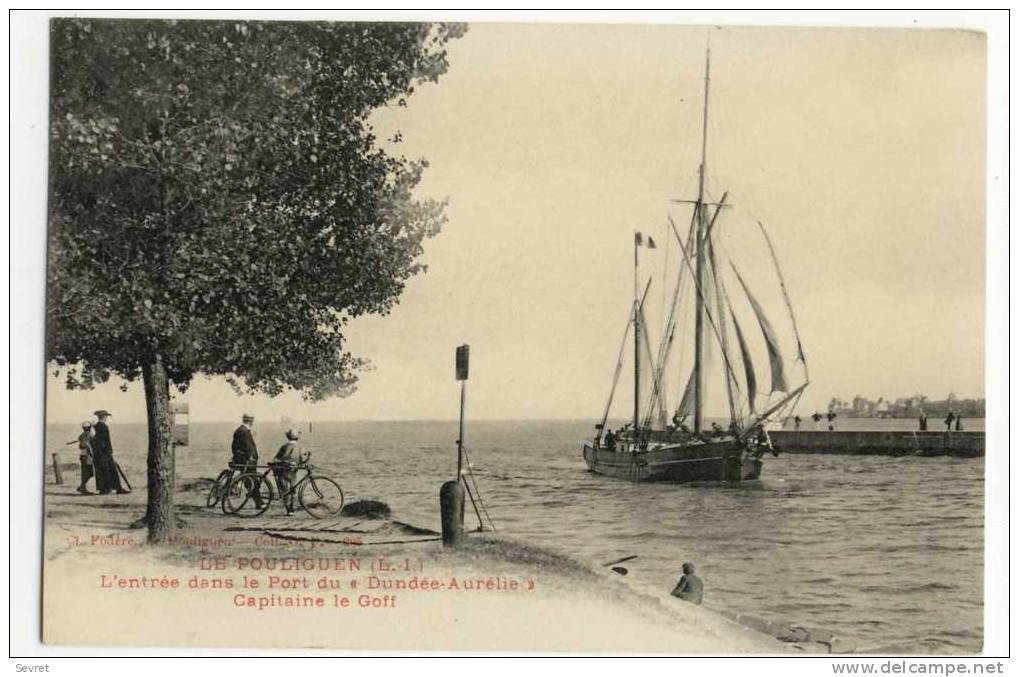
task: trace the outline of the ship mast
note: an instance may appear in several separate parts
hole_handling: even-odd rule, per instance
[[[706,211],[704,201],[708,120],[708,109],[710,74],[710,46],[708,46],[706,55],[702,144],[702,156],[699,171],[699,185],[697,202],[695,206],[696,214],[696,259],[695,263],[696,295],[694,374],[694,432],[699,433],[702,429],[703,381],[702,361],[703,357],[704,309],[705,300],[703,296],[704,240]]]
[[[639,427],[640,401],[640,322],[639,315],[640,301],[638,297],[638,247],[637,236],[635,232],[634,241],[634,290],[633,313],[634,339],[634,394],[633,427],[635,436]]]

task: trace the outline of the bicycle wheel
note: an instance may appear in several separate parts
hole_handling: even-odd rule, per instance
[[[213,508],[218,504],[226,490],[233,473],[230,469],[224,469],[215,480],[207,496],[206,504],[208,508]]]
[[[221,501],[220,504],[221,509],[224,514],[232,514],[231,506],[240,505],[246,490],[244,485],[230,481],[223,490],[220,496]]]
[[[223,502],[223,512],[247,518],[256,517],[264,513],[268,508],[273,498],[273,493],[270,485],[265,477],[256,473],[244,473],[235,478],[228,487],[222,498]]]
[[[343,506],[344,499],[342,490],[338,483],[329,478],[318,476],[310,476],[302,483],[299,494],[299,501],[302,507],[307,513],[316,518],[330,517],[339,513]]]

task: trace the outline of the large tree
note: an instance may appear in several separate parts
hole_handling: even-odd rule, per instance
[[[416,86],[447,71],[446,42],[463,34],[462,25],[409,23],[305,23],[59,19],[51,24],[51,112],[47,356],[72,388],[89,388],[112,377],[143,381],[148,421],[148,540],[165,543],[175,528],[169,388],[185,389],[196,373],[225,375],[236,390],[276,395],[291,387],[314,399],[350,392],[364,363],[345,348],[344,331],[349,319],[368,313],[387,313],[396,302],[407,279],[424,269],[418,260],[424,239],[435,234],[443,223],[443,204],[413,199],[412,191],[427,163],[392,154],[398,138],[378,140],[370,116],[379,107],[404,105]]]

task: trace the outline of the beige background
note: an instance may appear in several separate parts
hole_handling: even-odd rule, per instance
[[[456,405],[451,349],[461,341],[472,344],[471,415],[477,418],[588,418],[601,411],[632,289],[631,231],[640,229],[666,241],[666,212],[685,225],[689,213],[667,199],[696,195],[705,43],[711,33],[713,63],[709,150],[709,193],[717,198],[726,189],[737,208],[727,232],[738,239],[761,218],[774,238],[799,316],[813,378],[800,410],[822,408],[832,396],[898,397],[921,392],[933,398],[982,396],[984,343],[985,39],[982,33],[942,30],[715,28],[661,26],[477,24],[450,48],[450,71],[437,84],[420,87],[407,110],[384,111],[377,117],[381,131],[402,130],[402,152],[431,161],[419,194],[450,198],[448,226],[425,247],[429,272],[411,281],[400,304],[389,317],[361,319],[352,326],[349,346],[376,363],[355,396],[311,406],[296,397],[237,399],[220,379],[198,379],[189,395],[194,420],[234,420],[244,409],[272,419],[452,418]],[[91,393],[67,393],[53,377],[49,383],[50,420],[74,420],[102,405],[122,420],[144,420],[140,386],[122,393],[112,384]],[[769,262],[759,240],[738,252],[748,266]],[[661,303],[661,286],[652,288],[653,305]]]

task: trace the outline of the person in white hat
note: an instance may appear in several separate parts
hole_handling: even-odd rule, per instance
[[[289,490],[296,474],[296,466],[304,462],[306,458],[299,444],[300,433],[297,429],[291,428],[285,434],[287,440],[279,449],[274,458],[273,469],[277,484],[288,516],[293,514],[293,493]]]
[[[257,471],[258,453],[252,430],[255,420],[253,415],[246,413],[242,415],[242,424],[234,430],[231,446],[231,455],[230,468],[247,473],[253,473]],[[255,505],[260,508],[264,502],[260,491],[253,491],[252,495]]]
[[[242,424],[234,431],[231,446],[231,463],[247,472],[254,472],[256,468],[258,457],[257,447],[251,430],[254,423],[254,416],[245,413],[242,417]]]

